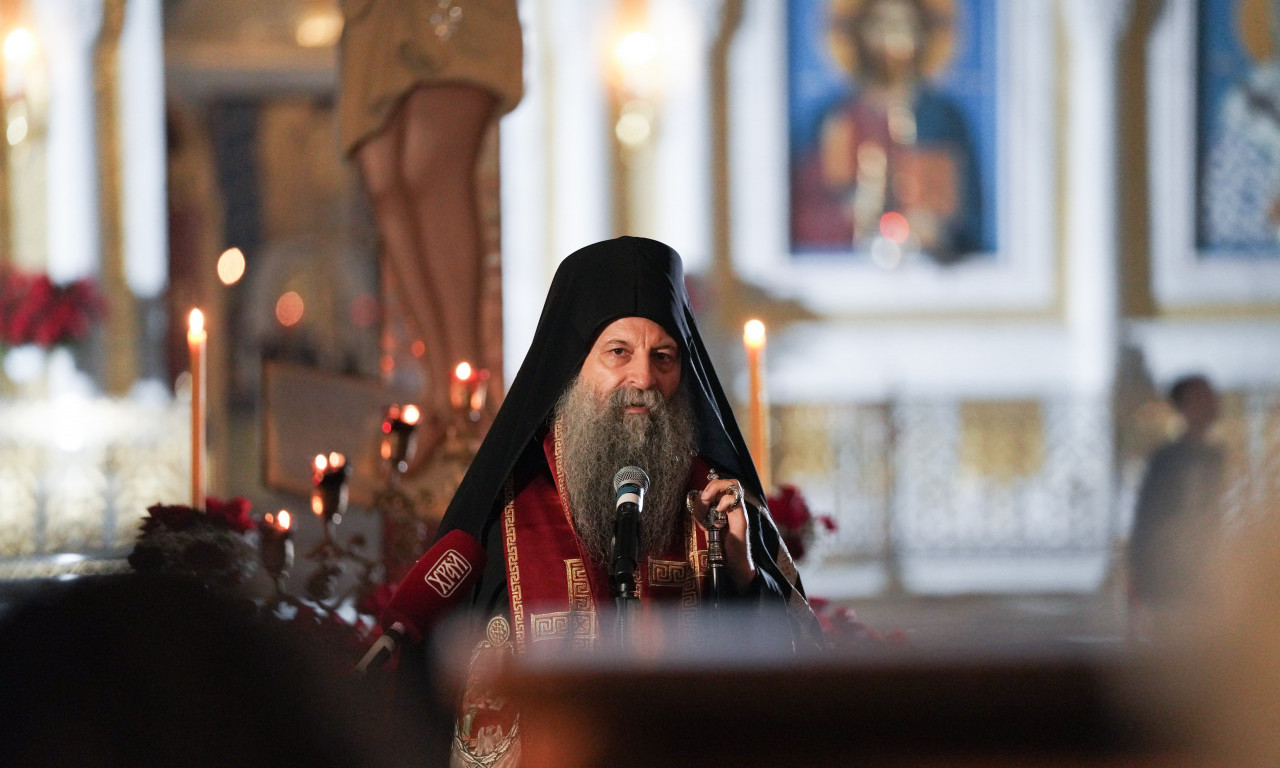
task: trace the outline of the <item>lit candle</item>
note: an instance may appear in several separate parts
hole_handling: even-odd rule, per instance
[[[291,515],[287,510],[281,509],[277,516],[267,513],[262,523],[258,526],[261,539],[261,559],[268,572],[274,579],[279,580],[290,570],[294,561],[294,547],[291,537]]]
[[[402,473],[408,470],[408,461],[411,457],[415,446],[415,428],[420,418],[420,412],[416,405],[410,404],[404,405],[392,404],[386,410],[382,424],[383,437],[380,452],[383,459],[388,461],[395,472]]]
[[[749,376],[749,393],[748,400],[750,424],[749,448],[764,490],[768,494],[771,490],[769,444],[768,406],[763,373],[763,357],[765,342],[765,327],[761,321],[752,319],[745,324],[743,337]]]
[[[476,369],[467,362],[463,361],[454,368],[450,391],[451,403],[457,413],[463,414],[471,421],[478,421],[485,404],[489,372],[484,369]]]
[[[328,523],[340,524],[348,502],[347,482],[349,471],[344,454],[332,451],[327,457],[323,454],[316,455],[313,464],[313,488],[311,501],[312,511],[326,522],[326,534]]]
[[[489,370],[481,369],[473,373],[472,384],[469,397],[470,415],[471,421],[477,421],[484,407],[487,395],[487,381],[489,377]]]
[[[190,314],[189,329],[187,336],[190,355],[191,397],[191,474],[191,506],[196,509],[204,509],[206,495],[205,478],[206,452],[206,349],[207,333],[204,328],[204,319],[200,309],[193,309]]]
[[[468,362],[462,361],[456,366],[454,372],[450,390],[451,402],[454,408],[459,411],[469,405],[469,384],[473,376],[473,369]]]

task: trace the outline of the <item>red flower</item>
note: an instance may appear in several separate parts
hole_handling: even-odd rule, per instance
[[[799,528],[809,521],[812,515],[805,501],[795,485],[784,484],[779,486],[777,494],[768,497],[767,502],[770,514],[779,526],[787,528]]]
[[[910,646],[910,640],[902,630],[894,630],[886,635],[860,621],[852,608],[842,605],[833,605],[825,598],[811,597],[809,603],[817,617],[828,643],[835,649],[850,649],[869,646]]]
[[[174,531],[188,530],[203,526],[221,527],[239,533],[249,532],[255,530],[255,524],[249,514],[250,502],[242,497],[238,497],[225,501],[208,496],[206,500],[207,511],[201,511],[185,505],[173,505],[155,504],[148,508],[149,516],[142,521],[142,534],[146,534],[164,528]]]
[[[223,500],[212,497],[206,497],[206,513],[210,521],[239,532],[248,532],[255,529],[255,525],[249,513],[251,505],[249,501],[242,497],[237,497],[227,500]]]
[[[837,527],[834,519],[826,515],[814,517],[797,487],[793,485],[783,484],[778,487],[778,493],[767,497],[767,505],[771,516],[779,528],[779,533],[788,550],[794,559],[799,560],[803,558],[816,523],[821,524],[825,531],[834,531]]]
[[[82,338],[88,333],[92,322],[105,314],[105,301],[92,280],[84,278],[65,285],[55,285],[46,274],[24,274],[11,269],[0,268],[0,341],[13,345],[33,343],[45,348]]]

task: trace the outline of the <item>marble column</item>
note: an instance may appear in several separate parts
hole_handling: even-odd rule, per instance
[[[1117,45],[1130,18],[1130,0],[1064,0],[1060,4],[1069,38],[1070,63],[1067,114],[1067,191],[1065,315],[1072,341],[1075,388],[1084,394],[1107,395],[1114,382],[1118,357],[1120,309],[1117,198]]]

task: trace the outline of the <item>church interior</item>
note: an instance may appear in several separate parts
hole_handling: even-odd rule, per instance
[[[168,565],[226,581],[312,632],[342,633],[351,665],[374,643],[378,604],[423,553],[528,351],[556,266],[578,247],[626,234],[657,239],[679,252],[697,322],[829,648],[821,658],[785,663],[753,657],[742,633],[716,638],[724,653],[626,664],[529,665],[511,671],[527,765],[737,764],[1036,765],[1274,765],[1279,756],[1280,468],[1280,1],[1270,0],[427,0],[399,4],[439,57],[500,6],[516,6],[519,46],[491,31],[479,36],[516,54],[519,91],[469,134],[476,158],[464,188],[474,208],[474,277],[441,280],[466,310],[470,361],[452,352],[443,323],[428,335],[384,251],[391,247],[361,155],[344,143],[351,21],[398,5],[387,0],[0,0],[0,98],[7,140],[0,147],[0,622],[45,592],[133,572],[158,551],[142,545],[162,528],[224,520],[214,563]],[[1191,584],[1175,603],[1155,608],[1136,599],[1135,531],[1161,449],[1197,429],[1175,386],[1191,376],[1213,397],[1201,437],[1214,462],[1211,526],[1186,526],[1158,568],[1188,567]],[[909,89],[867,49],[910,62]],[[309,753],[301,734],[285,756],[251,764],[286,765]],[[387,49],[409,45],[400,27],[384,31]],[[0,653],[0,678],[28,662]],[[916,14],[903,32],[892,13]]]

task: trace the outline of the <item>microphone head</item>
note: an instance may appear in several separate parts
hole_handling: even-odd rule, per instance
[[[637,485],[642,492],[647,491],[650,481],[644,470],[635,466],[625,466],[616,473],[613,480],[613,487],[616,493],[625,485]]]
[[[452,530],[435,543],[419,560],[398,587],[382,614],[381,621],[384,628],[400,622],[409,638],[419,642],[428,629],[464,600],[483,570],[487,559],[486,552],[475,538],[461,530]]]

